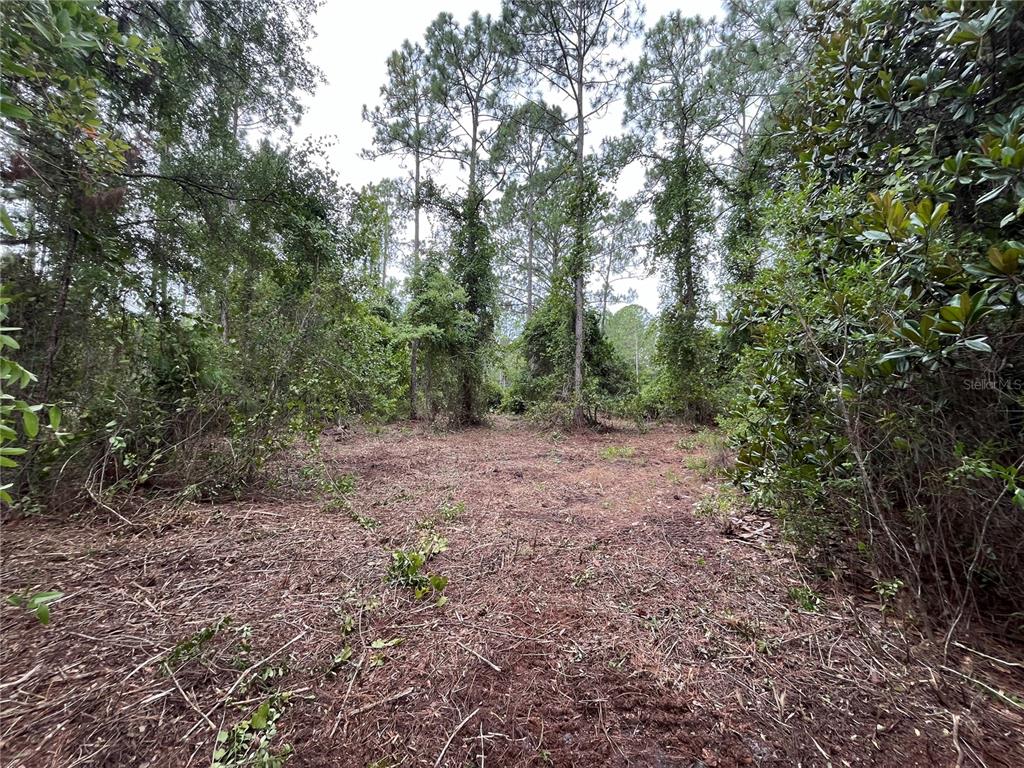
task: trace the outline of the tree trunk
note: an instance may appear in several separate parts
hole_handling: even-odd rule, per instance
[[[468,196],[469,205],[466,211],[467,219],[464,225],[469,226],[469,236],[465,242],[466,253],[464,256],[465,262],[476,274],[480,248],[478,240],[480,223],[479,216],[482,203],[482,195],[478,187],[479,122],[480,118],[478,111],[474,108],[472,114],[469,163]],[[461,367],[461,421],[468,424],[475,423],[477,419],[476,406],[476,396],[477,392],[476,373],[471,364],[463,363]],[[476,327],[475,337],[481,342],[482,331],[481,314],[485,308],[479,305],[479,285],[465,286],[469,294],[468,309],[474,314]]]
[[[431,360],[428,355],[424,360],[424,389],[425,411],[428,422],[432,423],[434,420],[434,413],[432,375],[432,369]]]
[[[612,267],[612,256],[610,252],[606,264],[603,284],[600,326],[603,333],[606,325],[608,299],[610,292],[610,279]]]
[[[228,309],[227,286],[227,281],[225,278],[224,292],[221,297],[220,302],[220,316],[222,331],[222,340],[226,345],[229,340],[229,318]]]
[[[420,231],[421,199],[421,158],[418,150],[414,154],[414,271],[419,269],[421,248]],[[411,343],[410,356],[410,418],[414,420],[418,418],[417,407],[417,361],[418,343],[414,338]]]
[[[578,274],[574,279],[575,291],[575,317],[574,330],[575,338],[573,384],[575,402],[573,414],[573,421],[575,426],[583,426],[586,422],[586,415],[583,404],[583,375],[584,303],[584,287],[582,274]]]
[[[415,266],[419,266],[421,245],[420,235],[421,193],[421,159],[417,150],[414,160],[414,262]]]
[[[533,290],[534,268],[535,235],[534,212],[534,206],[531,204],[528,214],[527,272],[527,305],[526,314],[528,320],[533,313]]]
[[[574,330],[575,342],[573,368],[573,422],[575,426],[583,426],[587,420],[583,402],[584,319],[584,260],[586,213],[582,196],[586,179],[584,165],[584,106],[583,57],[581,52],[577,57],[577,97],[576,102],[577,114],[576,159],[577,209],[576,214],[576,252],[574,256],[574,291],[575,315]]]
[[[634,326],[635,356],[635,374],[638,387],[639,386],[640,380],[639,351],[639,331],[640,325],[638,320]]]

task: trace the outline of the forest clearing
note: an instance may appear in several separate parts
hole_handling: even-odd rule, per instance
[[[0,764],[5,768],[567,767],[1019,768],[1024,765],[1024,2],[1011,0],[0,0]]]
[[[1024,684],[1022,672],[957,645],[944,672],[935,645],[898,620],[869,588],[859,592],[810,574],[796,562],[770,520],[721,502],[714,435],[670,428],[554,435],[502,417],[495,426],[446,433],[406,424],[327,441],[324,462],[333,474],[353,478],[343,507],[310,496],[142,512],[136,520],[26,520],[5,527],[4,578],[26,583],[72,583],[75,589],[51,607],[59,619],[41,643],[34,616],[8,607],[3,613],[3,752],[6,765],[210,765],[219,730],[232,735],[267,700],[266,755],[293,753],[289,765],[330,766],[610,765],[667,766],[953,765],[968,750],[993,767],[1020,764],[1022,719],[958,675],[1007,691]],[[432,548],[425,570],[448,578],[443,590],[422,600],[388,574],[393,552]]]

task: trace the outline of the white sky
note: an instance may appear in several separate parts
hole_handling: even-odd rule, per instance
[[[501,0],[372,0],[355,3],[350,0],[328,0],[311,21],[316,36],[310,46],[310,60],[322,70],[327,81],[307,103],[307,111],[296,133],[296,138],[323,137],[333,141],[327,153],[342,182],[357,187],[389,177],[403,176],[407,173],[397,156],[368,160],[360,157],[360,152],[372,143],[370,126],[362,120],[362,105],[374,106],[378,102],[379,90],[385,79],[387,56],[405,40],[421,41],[428,25],[443,11],[451,12],[459,22],[465,22],[473,10],[496,15],[500,12]],[[720,0],[647,0],[645,18],[647,26],[672,10],[679,10],[685,15],[722,16]],[[598,146],[601,139],[621,132],[621,109],[613,105],[606,115],[593,121],[587,148]],[[654,313],[658,307],[658,286],[656,277],[617,284],[617,291],[631,286],[637,290],[637,302]],[[624,170],[618,188],[621,195],[634,194],[643,182],[643,169],[635,165]],[[637,40],[626,52],[633,58],[640,48]]]

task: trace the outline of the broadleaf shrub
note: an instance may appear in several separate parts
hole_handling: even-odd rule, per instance
[[[732,287],[731,331],[745,340],[735,371],[743,383],[728,420],[738,451],[739,479],[760,505],[780,511],[792,533],[810,545],[839,535],[860,542],[870,571],[898,575],[918,595],[952,611],[981,609],[1011,626],[1024,608],[1023,570],[1024,498],[1018,485],[1024,457],[1024,285],[1020,216],[1024,209],[1023,12],[1017,5],[998,3],[863,3],[811,12],[804,23],[821,31],[800,100],[781,110],[775,198],[758,212],[759,275]]]

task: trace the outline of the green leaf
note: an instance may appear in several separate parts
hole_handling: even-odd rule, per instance
[[[270,714],[270,701],[266,700],[260,705],[253,714],[250,720],[250,724],[254,730],[261,730],[267,727]]]
[[[873,230],[866,230],[861,234],[867,239],[873,241],[891,241],[891,238],[889,234],[883,231]]]
[[[6,209],[4,206],[0,206],[0,223],[11,237],[17,237],[17,232],[12,222]]]
[[[51,405],[48,410],[49,421],[51,429],[56,430],[60,428],[62,414],[59,408],[55,405]]]
[[[947,305],[940,308],[940,314],[943,319],[952,322],[961,322],[964,318],[960,308],[956,306]]]
[[[29,438],[34,438],[38,435],[39,427],[39,422],[36,413],[30,410],[22,410],[22,419],[24,431]]]
[[[983,338],[975,338],[971,339],[966,339],[964,342],[965,346],[975,351],[991,353],[993,351],[990,345],[983,340]]]

